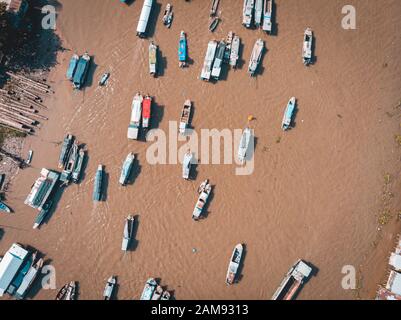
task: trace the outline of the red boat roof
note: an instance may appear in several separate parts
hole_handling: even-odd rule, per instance
[[[142,114],[143,118],[150,118],[151,114],[151,105],[152,99],[149,97],[148,97],[143,100],[143,105]]]

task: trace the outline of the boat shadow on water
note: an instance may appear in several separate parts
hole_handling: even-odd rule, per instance
[[[150,129],[155,129],[159,128],[160,124],[162,121],[163,120],[165,107],[163,105],[159,105],[156,101],[155,98],[152,103],[152,108],[151,113],[152,111],[152,117],[150,123]]]
[[[134,222],[132,232],[132,240],[128,249],[128,251],[134,251],[138,248],[139,244],[139,240],[136,239],[136,236],[139,228],[140,220],[140,215],[135,215],[134,218],[135,219]]]
[[[252,78],[256,78],[263,75],[266,69],[264,66],[264,64],[268,50],[265,46],[262,52],[260,62]]]
[[[272,9],[273,13],[272,18],[271,16],[272,29],[270,33],[271,36],[278,36],[279,30],[279,26],[277,22],[277,5],[275,1],[273,1]]]
[[[102,188],[101,193],[101,198],[100,202],[106,202],[108,197],[108,192],[109,180],[110,176],[108,172],[105,171],[105,168],[104,168],[101,187]]]
[[[246,46],[244,44],[241,40],[238,52],[239,59],[238,59],[236,68],[235,69],[231,68],[231,69],[236,70],[242,70],[246,62],[243,58],[244,47]]]
[[[37,277],[29,290],[26,294],[24,299],[27,300],[31,300],[35,298],[41,290],[43,290],[42,282],[45,281],[45,283],[47,283],[45,278],[49,278],[49,272],[42,273],[42,269],[37,275]],[[44,259],[43,266],[43,267],[52,265],[53,261],[52,259]],[[40,258],[44,258],[46,255],[39,251],[38,252],[37,259]],[[35,249],[31,250],[34,251],[38,251]],[[57,293],[55,289],[55,294]]]
[[[312,65],[316,64],[318,59],[316,53],[316,41],[317,41],[315,36],[315,32],[314,31],[312,38],[312,44],[311,48],[312,54],[311,61],[310,65]]]
[[[243,251],[240,263],[238,267],[237,275],[235,281],[235,283],[241,282],[244,276],[242,272],[245,264],[244,262],[246,257],[247,251],[247,249],[246,244],[242,244],[243,248]]]
[[[148,22],[147,28],[146,30],[146,34],[145,38],[152,38],[155,34],[156,29],[159,16],[161,11],[162,5],[159,3],[155,1],[152,8]]]
[[[0,241],[1,241],[3,237],[5,232],[4,229],[0,228]]]
[[[39,227],[39,229],[41,229],[45,226],[43,225],[47,225],[49,221],[50,221],[54,214],[57,209],[59,203],[62,196],[64,192],[66,187],[61,186],[61,182],[59,181],[55,192],[53,193],[52,198],[52,205],[48,213]],[[40,211],[36,212],[39,213],[39,212]]]
[[[155,77],[157,78],[159,77],[163,77],[165,73],[165,68],[166,70],[168,65],[168,61],[167,59],[163,54],[163,53],[159,46],[157,52],[157,72]]]
[[[128,178],[127,181],[126,185],[133,185],[139,176],[141,172],[142,168],[139,162],[137,155],[135,155],[135,158],[132,165],[132,169]]]
[[[94,77],[98,66],[95,62],[95,57],[96,56],[92,55],[90,64],[86,78],[86,80],[83,86],[83,89],[87,87],[91,87],[93,85],[94,81]]]

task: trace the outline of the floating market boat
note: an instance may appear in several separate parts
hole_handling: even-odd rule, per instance
[[[113,276],[109,278],[106,284],[103,295],[105,301],[106,300],[111,300],[114,289],[116,285],[116,277]]]
[[[304,65],[307,66],[312,63],[312,53],[313,37],[313,33],[311,28],[307,28],[305,31],[304,35],[303,50],[302,56]]]
[[[302,260],[298,260],[290,269],[278,288],[274,294],[271,300],[292,300],[296,295],[302,286],[307,280],[310,276],[312,272],[312,268]]]
[[[79,56],[76,54],[74,54],[71,59],[68,67],[66,75],[67,79],[71,81],[73,79],[77,66],[79,60]]]
[[[180,121],[179,130],[180,134],[185,135],[186,131],[189,126],[189,125],[191,114],[192,105],[190,100],[186,100],[183,107],[181,114]]]
[[[243,246],[242,244],[238,244],[234,249],[231,257],[226,277],[226,283],[227,285],[231,285],[235,283],[235,282],[241,261],[242,256],[243,252]]]
[[[107,73],[104,73],[99,81],[99,86],[104,86],[107,82],[110,76],[110,73],[106,72]]]
[[[31,207],[40,211],[43,207],[56,187],[60,174],[57,172],[53,171],[43,168],[41,171],[40,177],[37,179],[31,189],[31,191],[24,202],[27,205]]]
[[[131,153],[128,154],[123,164],[121,173],[120,177],[119,182],[121,185],[125,186],[130,176],[135,158],[135,154],[131,152]]]
[[[15,295],[16,299],[20,300],[24,299],[29,290],[37,277],[40,271],[43,266],[44,261],[41,257],[32,265],[27,273],[24,278]]]
[[[213,40],[208,43],[208,46],[203,66],[200,78],[205,81],[209,81],[210,79],[211,74],[211,70],[215,55],[217,47],[217,42]]]
[[[33,263],[36,258],[37,252],[35,252],[27,258],[24,262],[16,275],[9,286],[6,292],[12,296],[16,293],[16,292],[22,283],[25,277],[33,264]]]
[[[132,240],[133,234],[134,229],[135,219],[133,216],[129,215],[126,220],[124,228],[122,244],[122,251],[127,251],[129,248]]]
[[[162,296],[163,292],[163,288],[159,285],[158,284],[151,299],[152,300],[160,300]]]
[[[289,129],[290,129],[293,115],[295,110],[296,104],[296,98],[294,97],[292,97],[289,101],[286,108],[282,122],[282,129],[285,131]]]
[[[164,291],[162,295],[160,300],[162,300],[166,301],[171,299],[171,295],[168,291]]]
[[[236,68],[238,60],[239,60],[239,56],[240,40],[239,36],[235,35],[232,41],[231,48],[230,58],[229,60],[230,65],[234,68]]]
[[[143,98],[138,92],[133,99],[132,106],[131,118],[129,128],[128,126],[128,131],[127,135],[128,139],[132,139],[136,140],[138,137],[141,119],[142,109],[142,104]]]
[[[212,188],[212,186],[210,185],[208,180],[205,180],[200,186],[198,191],[200,195],[193,211],[192,218],[193,220],[197,221],[199,220],[205,206],[210,195]]]
[[[96,201],[101,201],[102,199],[102,192],[103,176],[104,172],[103,171],[103,165],[99,165],[95,176],[94,187],[93,196],[93,200]]]
[[[73,135],[69,134],[64,138],[64,140],[62,146],[60,155],[59,159],[59,163],[58,166],[60,169],[64,167],[68,158],[69,152],[74,140],[74,139]]]
[[[79,150],[78,157],[76,161],[76,164],[72,173],[72,179],[74,183],[78,183],[80,179],[81,174],[85,157],[85,152],[83,148],[80,148]]]
[[[230,60],[231,48],[232,43],[234,34],[231,30],[228,34],[225,41],[226,45],[224,55],[223,62],[225,63],[229,63]]]
[[[146,130],[147,129],[150,127],[151,111],[152,99],[151,97],[147,95],[144,99],[143,101],[142,114],[142,128]]]
[[[244,0],[243,9],[243,20],[242,24],[247,28],[250,28],[251,26],[253,16],[253,12],[255,3],[255,0]]]
[[[157,283],[155,279],[151,278],[149,278],[146,283],[140,299],[141,300],[151,300],[154,292],[157,286]]]
[[[76,71],[75,72],[73,79],[73,85],[75,89],[81,89],[85,82],[89,68],[91,58],[87,52],[82,56],[81,56],[78,62]]]
[[[220,41],[217,48],[214,62],[212,70],[211,75],[215,80],[218,80],[220,76],[224,58],[225,53],[226,49],[226,44],[224,41]]]
[[[244,163],[248,154],[249,149],[251,141],[252,137],[253,138],[252,134],[252,130],[249,128],[245,128],[245,129],[241,138],[238,151],[238,158],[240,162],[240,163]]]
[[[142,38],[146,36],[146,31],[154,0],[144,0],[144,3],[141,12],[137,27],[137,36],[141,37]]]
[[[29,150],[28,153],[27,160],[26,158],[25,163],[29,165],[29,163],[30,165],[32,160],[33,154],[33,150]]]
[[[252,52],[250,60],[248,69],[248,73],[252,76],[254,75],[259,65],[262,55],[264,48],[264,42],[262,39],[258,39],[255,44]]]
[[[170,28],[172,23],[173,17],[172,7],[170,3],[169,2],[166,6],[163,17],[163,24],[168,28]]]
[[[272,25],[273,7],[273,0],[265,0],[264,8],[263,23],[263,30],[269,33],[273,32],[272,31]]]
[[[76,296],[76,283],[73,281],[63,286],[58,293],[56,297],[56,300],[75,300]]]
[[[191,168],[193,159],[194,158],[193,154],[190,150],[184,155],[183,164],[183,171],[182,175],[184,179],[188,180],[189,178]]]
[[[0,201],[0,212],[2,212],[11,213],[12,211],[6,204]]]
[[[210,25],[209,26],[209,31],[214,32],[214,31],[217,27],[220,21],[220,18],[216,17],[214,17],[211,21]]]
[[[150,74],[154,76],[156,76],[157,70],[157,51],[158,49],[156,45],[155,45],[152,41],[149,46],[149,66]]]
[[[33,226],[33,229],[38,229],[44,220],[47,216],[50,211],[53,204],[54,203],[50,200],[48,200],[43,206],[35,220],[35,222]]]
[[[255,11],[254,20],[255,25],[258,29],[261,26],[262,22],[263,4],[263,0],[256,0],[255,5],[255,6],[254,13]]]
[[[217,11],[217,10],[219,3],[220,0],[212,0],[212,4],[210,12],[210,16],[212,16],[216,15]]]
[[[71,179],[72,173],[76,165],[77,159],[78,161],[79,150],[79,146],[77,141],[74,141],[69,153],[67,162],[62,172],[60,177],[60,181],[65,184],[69,183]]]
[[[184,67],[188,64],[186,63],[187,59],[187,43],[186,36],[184,31],[181,31],[180,36],[179,42],[178,53],[179,67],[183,68]]]

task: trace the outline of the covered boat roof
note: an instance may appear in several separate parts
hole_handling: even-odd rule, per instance
[[[143,114],[142,114],[144,118],[150,118],[151,114],[151,106],[152,100],[149,96],[149,98],[145,98],[143,102]]]
[[[139,20],[137,27],[137,32],[138,34],[142,34],[145,33],[150,15],[153,3],[153,0],[144,0],[144,2]]]
[[[391,271],[390,274],[386,287],[386,289],[397,295],[401,295],[401,275],[400,273],[395,271]]]

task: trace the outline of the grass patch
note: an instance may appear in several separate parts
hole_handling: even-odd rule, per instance
[[[2,146],[6,138],[11,137],[26,137],[26,134],[15,130],[3,127],[0,126],[0,147]]]

